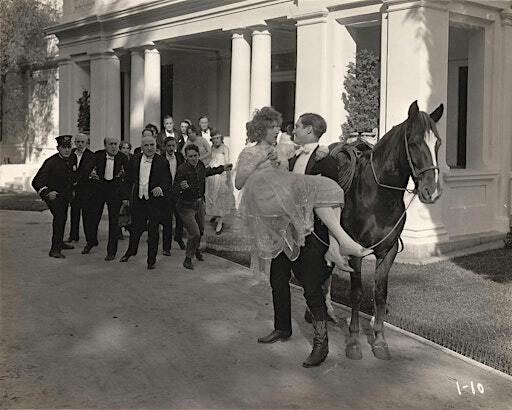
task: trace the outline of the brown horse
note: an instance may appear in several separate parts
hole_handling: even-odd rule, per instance
[[[373,329],[376,337],[371,348],[376,358],[387,360],[391,358],[385,337],[383,323],[386,309],[388,274],[397,254],[399,238],[404,226],[406,209],[403,198],[410,176],[415,184],[415,191],[421,202],[429,204],[435,202],[441,195],[437,154],[441,142],[435,125],[444,113],[442,104],[430,115],[419,110],[416,100],[409,108],[407,120],[391,129],[372,150],[365,151],[358,160],[352,185],[345,193],[345,203],[342,214],[342,225],[352,238],[365,247],[373,247],[376,260],[374,293],[375,307],[375,318]],[[362,294],[361,269],[362,258],[352,258],[350,264],[354,271],[350,273],[351,283],[350,297],[352,310],[346,352],[347,357],[354,359],[362,359],[362,354],[358,338],[359,330],[359,313]]]

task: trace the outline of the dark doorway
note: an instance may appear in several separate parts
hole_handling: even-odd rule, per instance
[[[457,150],[457,160],[456,162],[457,168],[466,168],[466,149],[467,141],[466,143],[467,131],[467,105],[468,83],[468,66],[459,67],[458,97],[458,105]]]
[[[162,122],[160,125],[160,129],[162,129],[163,121],[164,116],[169,114],[172,115],[173,113],[173,64],[161,66],[161,116]]]
[[[125,140],[125,77],[124,72],[120,72],[120,77],[121,97],[120,95],[121,101],[121,125],[120,123],[121,129],[121,140]]]
[[[281,81],[279,82],[272,82],[271,94],[272,106],[283,115],[283,127],[286,127],[287,122],[294,122],[295,106],[295,81]]]

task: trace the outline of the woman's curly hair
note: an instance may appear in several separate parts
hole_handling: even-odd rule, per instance
[[[251,121],[246,123],[247,136],[250,142],[258,142],[264,139],[266,135],[268,129],[273,127],[276,125],[281,126],[282,122],[282,115],[272,107],[267,106],[260,109],[256,111]]]

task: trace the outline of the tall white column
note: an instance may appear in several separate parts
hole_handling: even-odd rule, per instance
[[[103,141],[105,137],[112,136],[120,138],[121,124],[121,93],[120,62],[118,57],[112,52],[106,52],[91,55],[91,96],[90,109],[91,121],[90,146],[92,151],[103,148]]]
[[[271,35],[269,30],[264,29],[262,30],[254,30],[252,33],[252,49],[251,70],[250,103],[250,108],[249,112],[251,116],[255,109],[259,109],[265,106],[271,105]]]
[[[296,119],[302,114],[306,112],[313,112],[321,115],[325,117],[328,110],[328,106],[326,97],[327,93],[327,77],[328,43],[327,10],[322,10],[303,15],[295,16],[297,29],[297,58],[296,81],[295,115]]]
[[[140,147],[141,139],[141,133],[144,126],[144,90],[145,86],[144,63],[144,56],[141,50],[134,50],[130,52],[131,62],[130,85],[130,142],[133,148]]]
[[[502,96],[501,109],[499,116],[501,120],[496,121],[497,124],[502,123],[501,134],[501,143],[499,144],[501,155],[501,164],[502,174],[500,180],[500,194],[496,214],[496,230],[503,232],[508,230],[510,223],[510,218],[512,211],[511,192],[511,188],[512,148],[512,74],[510,68],[512,65],[512,11],[508,10],[501,13],[502,25],[502,48],[501,53],[502,63],[500,64],[502,75],[502,80],[499,84]]]
[[[73,121],[74,117],[73,112],[72,96],[73,92],[73,62],[69,59],[64,59],[59,62],[59,134],[72,134],[74,131]]]
[[[151,123],[155,125],[160,129],[161,125],[161,70],[160,53],[156,48],[153,47],[145,49],[144,53],[144,125]]]
[[[382,41],[387,43],[386,64],[386,73],[387,97],[385,101],[385,108],[381,111],[385,118],[385,130],[382,130],[381,135],[407,118],[408,108],[413,101],[417,100],[421,111],[432,112],[441,102],[446,106],[447,98],[449,13],[443,6],[443,2],[421,3],[419,8],[416,1],[395,3],[390,1],[387,5],[387,27],[381,32],[388,37]],[[437,244],[448,241],[448,235],[442,219],[442,208],[444,200],[442,196],[434,205],[424,205],[416,198],[407,212],[407,222],[402,236],[406,244],[404,254],[400,257],[421,260],[437,252]],[[439,165],[441,169],[441,183],[443,172],[447,171],[445,156],[446,145],[444,143],[439,150]],[[436,126],[442,139],[446,137],[446,111]],[[428,33],[428,35],[418,35],[418,33]],[[407,195],[405,201],[409,200]]]
[[[250,68],[251,48],[249,43],[243,33],[233,33],[232,38],[231,80],[230,97],[230,149],[233,162],[237,159],[239,154],[245,145],[246,137],[246,123],[249,119],[250,87]]]

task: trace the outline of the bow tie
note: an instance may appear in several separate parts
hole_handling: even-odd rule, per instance
[[[308,154],[313,151],[311,147],[306,147],[302,146],[296,151],[295,155],[298,156],[302,155],[303,154]]]
[[[112,156],[107,155],[106,159],[107,157],[107,160],[114,160],[114,158],[116,157]]]
[[[148,158],[144,157],[144,162],[148,163],[152,163],[152,158]]]

